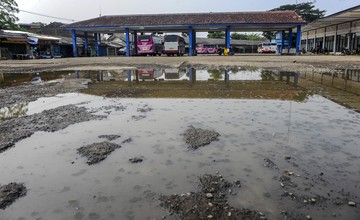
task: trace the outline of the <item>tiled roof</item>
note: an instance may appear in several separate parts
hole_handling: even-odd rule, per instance
[[[159,14],[126,15],[122,15],[104,16],[74,23],[62,26],[64,28],[108,27],[121,27],[144,26],[159,26],[182,25],[193,25],[226,24],[230,25],[243,24],[303,24],[305,23],[297,13],[293,11],[267,11],[265,12],[240,12],[194,13]]]

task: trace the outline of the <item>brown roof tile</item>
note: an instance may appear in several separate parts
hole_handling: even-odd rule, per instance
[[[109,27],[121,27],[144,26],[156,26],[179,25],[198,25],[221,24],[227,24],[231,25],[242,24],[280,24],[284,23],[289,24],[301,24],[305,23],[297,13],[293,11],[267,11],[265,12],[244,12],[200,13],[188,13],[166,14],[154,14],[132,15],[124,15],[104,16],[74,23],[62,26],[64,28]]]

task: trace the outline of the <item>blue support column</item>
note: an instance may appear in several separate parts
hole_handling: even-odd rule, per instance
[[[189,26],[189,31],[188,29],[189,37],[189,56],[193,56],[193,48],[194,50],[193,45],[193,31],[192,26]]]
[[[231,27],[227,26],[226,31],[226,35],[225,39],[226,37],[225,42],[226,48],[230,49],[230,44],[231,46],[230,41],[230,28]]]
[[[99,49],[98,34],[96,33],[94,33],[95,48],[95,52],[96,56],[99,56]]]
[[[281,48],[280,53],[282,53],[283,48],[284,50],[285,44],[285,31],[282,31],[281,36]]]
[[[193,55],[197,56],[196,55],[196,32],[194,29],[193,31],[192,43],[193,47],[192,45],[193,49]]]
[[[73,53],[73,57],[78,57],[77,43],[76,36],[76,31],[74,30],[72,30],[72,37]]]
[[[290,53],[290,50],[292,46],[292,34],[293,36],[292,28],[290,28],[289,31],[288,47],[288,53]]]
[[[137,42],[137,31],[134,31],[134,40],[133,44],[134,42],[134,47],[135,55],[139,54],[138,53]]]
[[[88,53],[89,50],[88,49],[88,37],[87,32],[84,32],[84,51],[86,56],[90,55]]]
[[[298,25],[297,27],[297,31],[296,46],[296,53],[297,55],[300,54],[300,50],[301,38],[301,25]]]
[[[130,51],[130,36],[129,29],[127,28],[125,29],[126,35],[126,56],[129,57],[131,56]]]

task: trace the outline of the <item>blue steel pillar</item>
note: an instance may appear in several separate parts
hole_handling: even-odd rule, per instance
[[[228,25],[226,29],[226,33],[225,42],[226,48],[230,49],[230,28]],[[229,51],[230,53],[230,50]]]
[[[284,50],[285,44],[285,31],[282,31],[281,36],[282,34],[281,39],[281,48],[280,53],[282,53],[283,48]]]
[[[125,29],[126,35],[126,56],[129,57],[131,56],[130,51],[130,36],[129,29],[127,28]]]
[[[95,48],[95,55],[98,56],[99,56],[99,49],[98,34],[96,33],[94,33]]]
[[[290,28],[289,31],[288,47],[288,53],[290,53],[290,50],[292,46],[292,34],[293,36],[292,28]]]
[[[194,29],[193,31],[192,43],[193,47],[192,45],[193,49],[193,55],[197,56],[196,55],[196,32]]]
[[[193,56],[193,31],[192,26],[189,26],[189,31],[188,29],[189,37],[189,56]]]
[[[72,37],[73,53],[73,57],[78,57],[77,43],[76,36],[76,31],[74,30],[72,30]]]
[[[88,49],[88,37],[87,32],[84,32],[84,52],[86,56],[90,55],[88,53],[89,50]]]
[[[134,43],[133,41],[134,45],[134,50],[136,56],[138,54],[137,41],[137,31],[134,31]]]
[[[301,38],[301,25],[298,25],[297,27],[297,31],[296,46],[296,53],[297,55],[300,54],[300,50]]]

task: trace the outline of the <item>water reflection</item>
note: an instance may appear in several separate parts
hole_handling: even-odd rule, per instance
[[[307,74],[302,74],[302,78],[309,80],[313,82],[321,84],[328,87],[333,88],[360,95],[360,70],[358,69],[347,69],[349,70],[345,70],[335,73],[323,73],[319,74],[315,73]]]
[[[134,67],[129,69],[93,70],[41,72],[37,75],[33,73],[20,74],[16,73],[5,73],[0,75],[0,87],[9,86],[24,83],[30,83],[33,78],[38,76],[45,86],[53,82],[61,83],[69,79],[85,78],[90,79],[92,83],[83,92],[89,94],[128,97],[170,97],[207,98],[238,98],[283,99],[304,100],[307,96],[315,93],[323,95],[326,90],[326,96],[335,96],[334,100],[342,99],[338,103],[345,103],[356,109],[360,109],[360,102],[357,97],[352,97],[352,101],[348,103],[344,98],[350,94],[340,96],[338,93],[342,91],[353,94],[360,95],[360,70],[354,69],[338,70],[336,74],[330,73],[313,73],[309,74],[293,72],[287,72],[255,68],[229,67],[215,67],[210,69],[188,68],[146,68],[138,69]],[[309,83],[312,82],[318,83],[322,85],[314,85]]]
[[[4,107],[0,109],[0,121],[6,120],[8,119],[15,118],[26,115],[26,114],[28,110],[28,104],[24,103],[18,103],[10,106]]]

